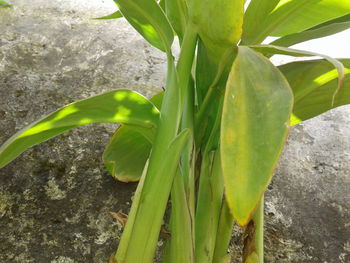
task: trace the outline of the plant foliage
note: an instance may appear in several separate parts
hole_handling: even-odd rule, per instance
[[[350,0],[253,0],[249,1],[239,0],[114,0],[120,11],[98,19],[113,19],[124,17],[150,44],[166,53],[168,70],[165,91],[149,100],[134,92],[125,90],[117,90],[68,105],[20,131],[3,144],[0,149],[0,167],[4,166],[30,147],[78,126],[98,122],[115,122],[122,123],[107,146],[103,155],[104,163],[114,178],[125,182],[139,181],[125,228],[115,255],[111,257],[110,262],[127,263],[152,263],[165,211],[171,199],[170,235],[164,252],[163,263],[214,263],[229,262],[235,256],[227,252],[234,220],[245,229],[243,262],[263,263],[263,197],[287,137],[289,127],[339,106],[350,103],[350,59],[336,59],[312,52],[292,49],[288,47],[309,40],[334,34],[350,28]],[[275,54],[281,54],[299,57],[321,57],[322,59],[293,62],[276,67],[268,59]],[[175,60],[171,49],[174,37],[178,37],[181,51],[179,57]],[[261,44],[270,36],[279,37],[270,44]]]

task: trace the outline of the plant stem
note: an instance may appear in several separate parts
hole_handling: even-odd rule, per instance
[[[218,150],[204,155],[203,158],[200,180],[198,199],[195,222],[196,232],[195,231],[196,240],[196,262],[207,263],[211,263],[213,258],[216,236],[220,213],[221,204],[224,188],[222,178],[220,160],[220,154]]]
[[[262,196],[255,213],[252,219],[247,226],[245,230],[244,246],[243,251],[243,263],[249,263],[253,262],[262,263],[264,262],[264,253],[263,232],[263,228],[264,220],[263,222],[264,210],[264,196]]]
[[[223,200],[222,205],[219,224],[218,227],[216,241],[214,254],[213,259],[213,263],[219,263],[221,262],[223,258],[227,257],[227,252],[231,237],[233,225],[234,222],[227,203],[226,200]]]
[[[190,202],[194,201],[194,196],[191,195],[194,194],[194,160],[193,156],[194,148],[195,147],[193,137],[194,139],[194,83],[192,77],[188,85],[186,99],[185,97],[183,116],[181,122],[181,129],[189,129],[191,132],[191,136],[189,144],[184,149],[181,161],[181,166],[184,182],[186,193]]]
[[[128,229],[127,234],[122,236],[116,257],[118,263],[152,263],[163,218],[177,166],[179,160],[175,158],[171,145],[177,135],[180,121],[186,88],[190,77],[197,37],[196,32],[189,26],[184,38],[177,68],[177,75],[174,68],[172,57],[168,56],[168,74],[166,90],[164,95],[158,127],[152,151],[149,160],[149,164],[142,189],[140,195],[140,199],[138,203],[132,205],[131,212],[134,216],[127,221],[126,229]]]
[[[196,262],[207,263],[212,263],[214,252],[221,207],[224,190],[223,178],[221,168],[221,163],[220,152],[218,148],[218,136],[221,117],[222,99],[219,104],[219,107],[216,118],[206,145],[204,150],[199,184],[198,199],[195,221]]]
[[[237,51],[233,48],[226,51],[217,67],[217,72],[213,81],[208,89],[203,101],[196,116],[195,123],[195,131],[199,131],[203,128],[203,124],[207,122],[204,120],[208,117],[211,106],[212,107],[213,103],[217,98],[219,96],[223,93],[226,83],[227,75],[226,70],[232,63]],[[200,138],[196,140],[196,144],[200,142]]]
[[[255,223],[256,228],[255,237],[255,244],[257,252],[259,259],[259,263],[264,263],[264,215],[264,197],[263,195],[259,204],[256,212],[253,218],[253,220]]]
[[[189,209],[187,200],[183,181],[183,177],[179,171],[175,176],[171,194],[172,205],[171,222],[170,258],[169,262],[174,263],[184,262],[189,263],[194,263],[194,241],[192,235],[192,220]]]

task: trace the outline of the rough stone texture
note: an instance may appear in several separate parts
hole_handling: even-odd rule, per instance
[[[12,1],[14,7],[10,9],[0,9],[0,141],[2,143],[20,128],[70,102],[117,88],[131,88],[148,96],[161,89],[164,73],[164,56],[145,43],[124,21],[97,21],[90,18],[108,14],[117,8],[101,1],[36,1]],[[110,124],[88,126],[74,130],[31,149],[0,171],[0,262],[5,263],[47,262],[56,263],[86,262],[105,262],[111,253],[115,251],[122,228],[106,213],[110,211],[120,211],[127,212],[135,186],[116,182],[106,172],[101,161],[101,154],[116,126]]]
[[[350,181],[350,106],[344,106],[301,124],[293,128],[288,143],[281,160],[274,179],[266,195],[266,230],[266,247],[267,253],[266,257],[268,262],[298,262],[313,263],[320,262],[325,263],[336,262],[345,263],[350,262],[350,197],[349,193]]]
[[[113,11],[113,3],[96,0],[87,1],[77,0],[46,1],[42,0],[25,1],[13,0],[14,8],[0,10],[0,144],[27,124],[67,103],[116,88],[131,88],[149,96],[160,89],[164,79],[164,56],[146,43],[123,21],[96,21],[89,18],[107,14]],[[107,174],[101,163],[101,155],[104,147],[116,126],[102,124],[79,128],[32,148],[0,171],[0,262],[7,263],[47,262],[54,263],[106,262],[109,256],[116,248],[122,227],[108,215],[108,211],[120,211],[127,212],[135,185],[116,182]],[[293,128],[275,177],[266,195],[266,262],[277,263],[350,263],[350,116],[350,106],[345,106]],[[240,240],[239,236],[232,240],[237,244]]]

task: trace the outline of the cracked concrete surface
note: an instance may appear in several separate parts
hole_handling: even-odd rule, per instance
[[[19,129],[46,114],[70,102],[117,88],[130,88],[149,96],[160,90],[164,82],[165,64],[164,55],[148,45],[123,20],[113,21],[99,21],[90,19],[114,12],[113,1],[91,0],[30,1],[12,0],[13,8],[0,10],[0,144]],[[113,124],[100,124],[76,129],[32,148],[0,171],[0,262],[7,263],[47,262],[54,263],[106,262],[110,254],[114,252],[120,238],[121,226],[108,215],[108,211],[128,211],[135,185],[116,182],[107,174],[101,162],[101,154],[115,128]],[[287,145],[272,183],[266,195],[266,263],[350,263],[350,106],[344,106],[293,128]],[[236,237],[232,242],[237,243],[240,237]]]

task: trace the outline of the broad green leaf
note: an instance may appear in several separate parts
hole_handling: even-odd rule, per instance
[[[341,61],[345,67],[345,74],[346,74],[343,88],[339,90],[335,97],[333,96],[337,89],[337,73],[329,63],[325,60],[302,61],[294,62],[279,66],[280,71],[285,75],[293,91],[295,99],[291,124],[293,125],[321,114],[333,108],[350,103],[350,59],[342,59]],[[331,103],[334,98],[334,103]]]
[[[11,7],[12,5],[4,1],[0,0],[0,8],[1,6],[4,7]]]
[[[227,202],[234,217],[240,225],[246,225],[251,218],[270,180],[287,136],[289,119],[293,103],[293,96],[289,84],[277,68],[266,58],[247,47],[241,46],[238,51],[238,55],[231,69],[226,89],[222,116],[221,131],[221,154]]]
[[[260,43],[268,36],[284,36],[300,32],[330,20],[346,15],[350,13],[350,0],[281,0],[277,6],[254,31],[248,33],[249,38],[243,40],[243,44],[256,44]]]
[[[159,112],[157,108],[143,96],[135,92],[128,90],[118,90],[109,92],[86,99],[70,104],[52,113],[40,120],[30,125],[18,132],[4,143],[0,148],[0,167],[4,166],[15,158],[24,151],[30,147],[47,140],[75,127],[93,123],[111,122],[125,123],[145,128],[145,133],[150,129],[155,129],[159,116]]]
[[[284,46],[286,47],[306,41],[310,40],[324,37],[335,34],[341,32],[350,28],[350,15],[347,15],[340,18],[334,19],[320,25],[304,31],[282,37],[270,43],[272,45]]]
[[[155,0],[114,0],[118,6],[121,13],[128,21],[150,44],[163,51],[169,52],[174,38],[173,30],[166,16],[161,8]]]
[[[333,98],[334,99],[336,95],[341,89],[343,85],[345,75],[344,71],[344,67],[342,63],[338,60],[331,57],[325,55],[312,52],[294,49],[277,46],[271,45],[256,45],[250,47],[268,56],[279,54],[282,55],[297,56],[295,57],[302,56],[300,57],[307,56],[317,56],[322,57],[324,58],[336,68],[338,75],[338,85],[336,90],[334,91]]]
[[[261,24],[264,23],[266,18],[270,13],[276,6],[281,0],[252,0],[249,5],[244,15],[243,31],[242,38],[243,42],[251,43],[254,38],[261,28]]]
[[[327,21],[323,23],[317,25],[309,29],[310,30],[312,30],[326,26],[337,23],[349,22],[350,18],[350,13],[348,14],[347,14],[343,16],[330,20]]]
[[[124,124],[119,127],[118,128],[105,149],[102,158],[107,169],[113,177],[120,181],[126,182],[130,182],[138,181],[140,178],[145,165],[150,153],[152,147],[153,137],[149,138],[145,137],[144,130],[141,130],[136,126]],[[159,110],[160,108],[164,92],[160,92],[151,98],[150,100]]]
[[[102,159],[107,169],[115,179],[124,182],[135,182],[139,180],[151,150],[152,144],[139,132],[132,126],[124,125],[119,127],[104,151]]]
[[[197,27],[198,33],[204,44],[211,53],[212,59],[216,59],[220,60],[220,58],[227,49],[237,44],[241,38],[243,21],[244,7],[244,0],[223,0],[219,1],[207,0],[194,0],[190,1],[189,16],[193,24]]]
[[[100,20],[104,20],[117,19],[123,17],[123,16],[119,10],[109,15],[101,17],[100,17],[94,19]]]

